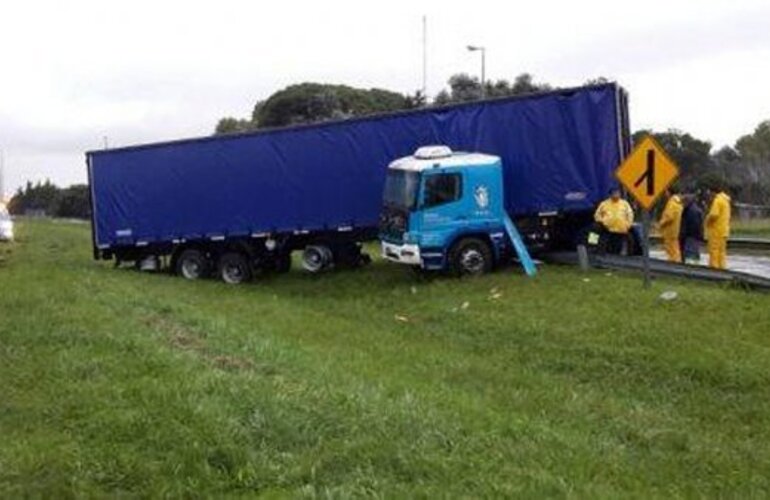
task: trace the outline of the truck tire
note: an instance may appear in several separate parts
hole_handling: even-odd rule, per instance
[[[210,271],[210,263],[204,252],[198,249],[192,248],[188,248],[180,253],[176,260],[175,267],[176,274],[186,279],[190,280],[201,279],[207,277]]]
[[[217,269],[219,278],[226,283],[236,285],[251,280],[252,276],[252,270],[248,259],[243,254],[236,252],[227,252],[219,258]]]
[[[302,258],[303,268],[309,272],[314,273],[318,273],[333,264],[334,258],[334,254],[328,246],[321,244],[315,244],[313,245],[309,245],[304,249]]]
[[[450,250],[448,258],[450,270],[454,275],[461,276],[474,276],[488,273],[493,268],[493,257],[491,249],[487,243],[477,238],[464,238],[455,243]]]

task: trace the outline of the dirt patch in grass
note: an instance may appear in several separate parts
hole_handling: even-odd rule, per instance
[[[206,348],[205,341],[201,338],[196,336],[192,336],[185,333],[178,332],[169,335],[169,344],[173,347],[177,349],[199,352],[205,352]]]
[[[254,363],[250,360],[241,357],[228,355],[221,355],[210,358],[212,365],[220,369],[227,370],[248,370],[254,368]]]
[[[230,371],[242,371],[258,369],[261,374],[271,374],[275,371],[270,367],[258,366],[251,360],[245,357],[216,353],[206,343],[205,336],[184,325],[163,316],[155,315],[145,319],[145,324],[155,330],[162,332],[167,336],[169,345],[175,349],[193,353],[212,366],[218,369]]]
[[[13,252],[14,242],[0,242],[0,267],[6,265],[9,257]]]

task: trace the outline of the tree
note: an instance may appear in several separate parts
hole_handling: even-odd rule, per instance
[[[464,73],[459,73],[450,77],[448,82],[449,90],[443,90],[438,93],[434,100],[434,105],[443,105],[451,103],[474,101],[482,98],[481,85],[479,79]],[[492,98],[546,91],[553,89],[550,85],[543,83],[535,83],[532,75],[528,73],[522,73],[515,78],[513,84],[503,79],[495,81],[486,81],[484,85],[484,92],[483,97]]]
[[[23,189],[19,188],[10,201],[9,206],[9,212],[16,214],[22,214],[29,210],[43,211],[48,214],[52,214],[56,211],[59,193],[59,189],[48,180],[33,185],[29,180]]]
[[[290,86],[273,94],[256,108],[252,120],[257,122],[257,127],[268,127],[283,126],[302,123],[310,123],[398,110],[406,108],[409,103],[404,95],[380,89],[357,89],[343,85],[333,85],[313,83],[305,83]]]
[[[744,135],[736,141],[735,148],[742,158],[747,161],[757,164],[761,164],[766,166],[770,166],[770,120],[766,120],[758,125],[753,134]]]
[[[427,96],[418,90],[413,94],[405,96],[405,109],[415,109],[425,107],[427,104]]]
[[[606,84],[611,82],[611,80],[603,76],[599,76],[599,77],[589,79],[585,81],[584,85],[589,86]]]
[[[87,185],[83,184],[77,184],[61,190],[58,195],[57,206],[54,215],[60,217],[89,219],[91,213],[89,197],[89,189]]]
[[[79,218],[88,218],[90,214],[89,190],[87,185],[81,184],[71,186],[65,189],[60,189],[48,180],[34,184],[28,181],[23,189],[19,188],[10,201],[8,209],[13,215],[26,214],[29,211],[41,211],[49,216]]]
[[[218,134],[248,131],[264,127],[276,127],[346,118],[422,106],[426,100],[419,92],[412,96],[405,96],[401,94],[381,89],[357,89],[349,86],[314,83],[304,83],[289,86],[274,93],[269,97],[256,103],[249,121],[233,118],[222,118],[214,131]]]
[[[485,82],[485,96],[493,98],[496,97],[504,97],[512,94],[511,84],[506,80],[502,79],[495,82]]]
[[[244,132],[251,130],[255,128],[253,122],[249,120],[238,119],[231,117],[227,117],[220,119],[215,130],[215,134],[228,134]]]
[[[752,134],[744,135],[736,141],[735,149],[738,159],[734,160],[733,177],[740,180],[743,186],[742,195],[745,202],[760,204],[770,204],[770,119],[759,124]]]
[[[437,106],[441,106],[449,104],[452,102],[452,98],[450,94],[446,89],[443,89],[435,96],[433,104]]]
[[[511,94],[514,95],[525,94],[534,92],[551,90],[551,86],[547,84],[536,84],[532,75],[528,73],[522,73],[516,77],[511,88]]]
[[[478,78],[469,75],[465,73],[459,73],[451,76],[448,82],[450,88],[451,102],[463,102],[481,99],[481,86]]]

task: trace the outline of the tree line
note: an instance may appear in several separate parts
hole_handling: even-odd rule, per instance
[[[90,219],[90,206],[88,186],[84,184],[72,185],[66,188],[59,188],[48,180],[34,184],[28,181],[24,187],[17,190],[9,202],[8,209],[11,214],[18,215],[43,215],[56,217]]]
[[[321,122],[424,107],[428,105],[427,98],[419,91],[407,95],[383,89],[359,89],[348,86],[314,83],[302,83],[289,86],[274,93],[266,99],[257,101],[249,118],[223,117],[215,126],[215,134],[226,134],[252,131],[259,129]],[[431,105],[440,105],[477,100],[483,97],[502,97],[552,89],[550,85],[535,82],[533,76],[527,73],[517,76],[513,82],[502,80],[485,82],[483,89],[479,79],[460,72],[449,79],[449,88],[438,93]]]
[[[315,83],[305,83],[289,86],[256,103],[249,118],[241,119],[230,117],[222,118],[215,127],[215,134],[246,132],[265,128],[326,121],[386,112],[472,101],[483,98],[512,96],[556,89],[547,83],[539,82],[529,73],[522,73],[510,81],[504,79],[484,82],[483,88],[478,78],[460,72],[449,79],[447,88],[441,90],[430,103],[420,91],[407,95],[381,89],[358,89],[343,85],[331,85]],[[734,200],[752,204],[770,205],[770,119],[759,124],[752,133],[740,137],[734,144],[715,151],[710,141],[695,137],[684,131],[673,129],[664,131],[638,130],[632,136],[635,143],[645,134],[652,134],[664,147],[681,168],[679,185],[682,190],[695,191],[718,182],[731,191]],[[585,81],[586,85],[608,83],[608,79],[601,77]]]

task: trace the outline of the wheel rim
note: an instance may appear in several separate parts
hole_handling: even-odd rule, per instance
[[[320,270],[322,266],[322,258],[320,252],[314,249],[307,251],[303,259],[304,268],[311,272],[316,272]]]
[[[483,273],[485,265],[485,260],[483,255],[479,250],[472,248],[464,251],[461,255],[460,261],[463,272],[470,274],[479,274]]]
[[[197,279],[201,277],[202,271],[202,266],[200,262],[196,259],[186,259],[182,262],[181,269],[181,273],[184,278],[189,279]]]
[[[308,247],[303,254],[303,267],[310,272],[319,272],[326,265],[326,260],[321,249],[314,247]]]
[[[244,281],[246,273],[241,264],[235,263],[226,263],[222,268],[222,278],[226,283],[231,284],[238,284]]]

